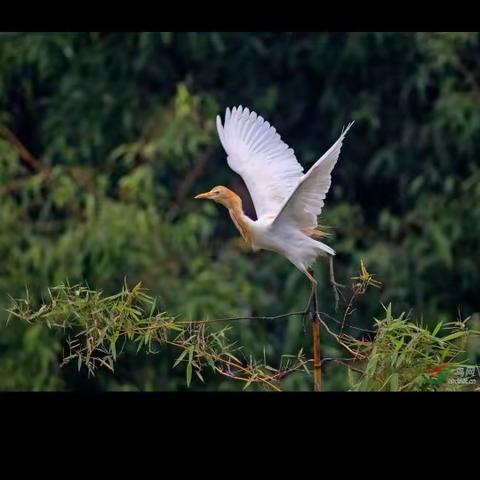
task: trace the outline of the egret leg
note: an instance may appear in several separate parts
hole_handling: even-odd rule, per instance
[[[307,277],[310,281],[313,289],[316,288],[317,284],[317,282],[313,276],[313,270],[308,271],[308,270],[304,272]]]
[[[333,256],[329,255],[330,275],[330,282],[332,286],[334,292],[335,300],[335,310],[339,309],[338,308],[339,300],[339,292],[341,295],[341,291],[339,289],[339,288],[343,288],[346,286],[336,282],[334,273],[333,260]]]
[[[336,282],[334,274],[333,259],[334,257],[330,255],[329,257],[330,273],[330,280],[332,284],[338,287],[344,288],[346,286],[337,282]]]
[[[302,316],[303,328],[305,334],[306,332],[306,323],[307,317],[310,318],[309,314],[312,301],[317,285],[316,280],[315,283],[310,280],[311,289],[310,292],[308,301],[303,311],[304,311],[304,315]],[[307,274],[307,277],[309,278],[312,276],[309,274]]]

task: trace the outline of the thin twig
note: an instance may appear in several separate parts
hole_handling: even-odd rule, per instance
[[[181,324],[204,324],[222,322],[230,321],[249,320],[275,320],[291,316],[298,315],[305,315],[307,311],[305,310],[303,311],[299,311],[291,312],[284,314],[273,316],[251,316],[233,317],[229,317],[217,319],[204,320],[194,321],[181,321],[175,322]]]
[[[326,358],[322,360],[322,365],[328,361],[331,362],[336,363],[362,375],[366,372],[365,371],[361,369],[354,367],[350,364],[347,362],[352,362],[358,360],[354,358]]]
[[[322,315],[327,317],[330,320],[340,325],[359,331],[369,333],[377,333],[373,330],[364,328],[351,325],[352,324],[345,323],[340,321],[334,317],[330,315],[325,312],[321,312]]]
[[[357,358],[363,358],[363,355],[358,352],[353,351],[341,338],[341,336],[336,334],[332,331],[331,331],[326,323],[321,319],[320,320],[320,321],[329,334],[342,346],[351,353]]]

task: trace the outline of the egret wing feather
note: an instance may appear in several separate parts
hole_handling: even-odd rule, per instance
[[[317,218],[320,214],[324,205],[324,201],[331,185],[331,173],[338,159],[344,138],[353,123],[352,121],[342,132],[341,136],[330,148],[310,169],[303,177],[289,197],[285,201],[274,221],[274,223],[285,221],[294,224],[302,229],[311,229],[317,226]]]
[[[270,216],[275,217],[298,184],[303,175],[303,168],[296,159],[294,152],[281,138],[274,127],[254,112],[241,106],[231,109],[227,108],[223,126],[219,115],[217,118],[217,128],[220,140],[227,154],[227,161],[230,168],[241,176],[245,183],[252,198],[258,218]]]

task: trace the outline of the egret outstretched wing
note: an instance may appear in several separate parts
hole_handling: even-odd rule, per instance
[[[285,201],[274,221],[275,222],[287,221],[296,225],[302,229],[309,229],[317,227],[317,218],[320,214],[331,183],[331,173],[338,159],[344,138],[353,123],[352,121],[342,133],[339,138],[330,148],[310,169],[303,177],[289,197]]]
[[[240,106],[231,110],[227,108],[223,127],[219,116],[217,116],[217,129],[222,144],[227,154],[227,160],[229,167],[242,177],[252,198],[258,218],[266,216],[276,216],[303,176],[303,168],[298,162],[292,149],[285,143],[281,139],[275,128],[254,112],[250,112],[248,108],[244,109]]]

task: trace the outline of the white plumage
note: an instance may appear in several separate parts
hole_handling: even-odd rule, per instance
[[[252,198],[258,218],[277,213],[284,202],[303,176],[303,168],[296,159],[293,150],[281,140],[280,136],[272,126],[254,112],[249,112],[248,108],[243,109],[234,107],[231,112],[227,107],[224,126],[222,126],[220,116],[217,116],[217,129],[222,144],[228,156],[227,161],[230,167],[243,178]]]
[[[312,238],[312,232],[318,226],[317,219],[322,210],[325,198],[331,183],[331,173],[338,159],[344,137],[353,123],[349,124],[329,150],[305,174],[294,153],[270,124],[254,112],[240,106],[232,109],[227,108],[223,126],[219,115],[217,118],[217,128],[220,140],[227,154],[228,165],[243,178],[252,198],[258,218],[255,222],[246,216],[234,197],[238,197],[225,187],[215,187],[209,192],[197,196],[196,198],[210,198],[223,204],[228,208],[236,226],[254,250],[263,249],[274,251],[286,257],[314,282],[307,270],[321,253],[335,255],[334,250],[325,244]]]

